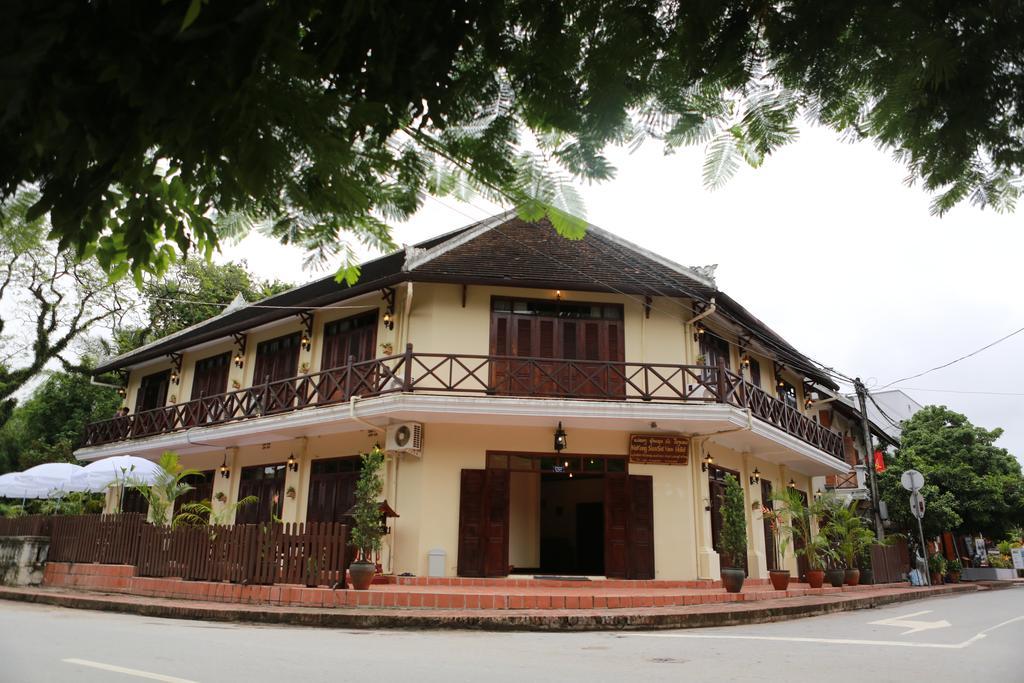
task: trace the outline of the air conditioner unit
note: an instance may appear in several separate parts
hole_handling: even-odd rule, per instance
[[[423,427],[421,423],[407,422],[388,425],[386,435],[386,450],[390,452],[400,452],[420,455],[423,442]]]

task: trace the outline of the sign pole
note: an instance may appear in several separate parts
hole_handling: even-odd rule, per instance
[[[922,552],[925,562],[926,571],[924,573],[924,579],[925,585],[929,586],[931,585],[930,572],[930,568],[928,564],[927,549],[924,538],[921,517],[915,514],[919,531],[919,538],[921,545]]]

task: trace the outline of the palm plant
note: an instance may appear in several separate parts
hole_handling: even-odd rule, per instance
[[[179,461],[179,457],[176,453],[168,451],[162,455],[159,462],[160,470],[157,474],[153,483],[149,484],[131,476],[126,477],[126,484],[138,491],[148,504],[153,523],[162,526],[177,526],[180,522],[170,516],[174,508],[176,499],[195,488],[186,481],[188,477],[201,475],[200,471],[184,468]]]
[[[255,504],[259,499],[255,496],[250,495],[230,505],[221,505],[219,510],[215,511],[209,500],[187,503],[180,506],[179,511],[172,521],[172,526],[176,527],[182,525],[206,525],[219,526],[224,525],[234,518],[238,510],[248,505]]]
[[[823,570],[836,556],[828,537],[822,533],[815,533],[811,523],[811,516],[821,512],[821,505],[817,503],[810,507],[806,505],[798,490],[787,488],[772,494],[775,505],[770,514],[778,527],[780,554],[785,555],[790,546],[796,546],[799,541],[800,547],[796,547],[795,554],[806,558],[810,570]]]
[[[859,558],[865,548],[869,547],[875,540],[874,534],[867,526],[864,519],[859,515],[856,509],[858,502],[853,500],[845,504],[831,498],[825,503],[828,507],[828,520],[823,530],[824,534],[830,541],[838,558],[842,560],[847,569],[855,569]]]

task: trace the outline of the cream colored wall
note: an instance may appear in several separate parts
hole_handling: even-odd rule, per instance
[[[515,567],[536,568],[540,566],[540,478],[538,474],[526,472],[511,472],[510,484],[509,563]]]

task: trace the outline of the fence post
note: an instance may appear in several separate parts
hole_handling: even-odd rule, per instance
[[[726,402],[726,370],[724,358],[719,357],[717,363],[717,401],[721,403]]]
[[[412,391],[412,372],[413,344],[411,343],[407,343],[404,355],[404,371],[403,392],[407,393]]]
[[[347,359],[345,374],[344,400],[348,400],[352,397],[352,392],[351,388],[352,384],[352,377],[353,367],[355,360],[355,355],[350,354]]]

